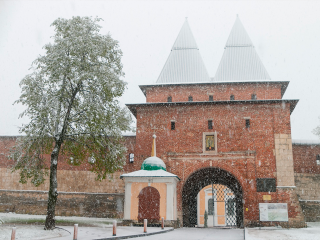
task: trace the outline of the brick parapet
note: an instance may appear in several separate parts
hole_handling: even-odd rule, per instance
[[[282,83],[256,83],[244,82],[240,84],[235,83],[233,84],[206,84],[198,85],[193,84],[179,85],[161,85],[155,86],[143,87],[145,92],[146,98],[146,102],[167,102],[167,99],[170,95],[172,98],[172,102],[184,102],[188,101],[188,97],[191,96],[193,97],[193,101],[209,101],[209,95],[213,96],[213,101],[219,101],[230,100],[230,95],[234,95],[235,100],[250,100],[252,94],[256,94],[257,99],[261,100],[266,99],[282,99]]]

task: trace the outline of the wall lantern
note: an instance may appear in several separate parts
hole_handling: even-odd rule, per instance
[[[129,162],[132,163],[134,162],[134,155],[135,154],[131,153],[129,155]]]

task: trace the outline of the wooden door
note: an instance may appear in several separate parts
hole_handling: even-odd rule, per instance
[[[144,187],[139,194],[138,199],[139,197],[138,219],[139,221],[143,221],[143,219],[148,219],[148,222],[152,222],[159,221],[160,217],[160,195],[157,189],[153,187]]]

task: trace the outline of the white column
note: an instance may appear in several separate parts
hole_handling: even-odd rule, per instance
[[[125,194],[124,211],[124,219],[128,220],[131,219],[131,187],[132,183],[125,182]]]
[[[173,199],[174,201],[174,194],[173,196],[174,192],[174,188],[172,183],[167,183],[167,201],[166,208],[167,206],[166,213],[166,220],[173,220],[173,216],[174,210],[173,206],[174,204]]]

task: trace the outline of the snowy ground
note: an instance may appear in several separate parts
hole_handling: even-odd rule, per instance
[[[261,228],[261,230],[258,228],[246,228],[245,231],[245,239],[248,240],[320,240],[320,222],[315,223],[313,222],[309,222],[307,228],[296,229],[292,229],[270,228]]]
[[[117,220],[118,223],[120,221],[116,219],[98,218],[74,217],[76,216],[68,217],[56,216],[56,221],[58,221],[57,226],[59,223],[59,221],[66,221],[72,224],[72,223],[83,224],[87,224],[91,225],[104,227],[110,225],[112,225],[113,220]],[[31,215],[25,214],[5,213],[1,213],[0,211],[0,226],[2,222],[3,223],[12,223],[12,222],[16,223],[20,223],[35,222],[36,220],[40,220],[45,221],[46,216],[42,215]]]
[[[223,240],[243,240],[245,235],[245,240],[320,240],[320,223],[308,223],[308,228],[296,229],[266,228],[253,228],[239,229],[185,228],[176,229],[172,231],[156,235],[144,236],[141,240],[177,240],[181,239],[188,240],[204,240],[208,239]],[[75,217],[57,217],[57,219],[65,220],[69,222],[80,223],[79,226],[78,240],[83,240],[98,239],[112,237],[112,225],[108,224],[114,219],[91,218]],[[52,231],[47,231],[43,230],[43,225],[21,224],[16,224],[16,240],[43,240],[47,239],[54,240],[71,240],[73,235],[73,225],[69,226],[62,226]],[[0,213],[0,240],[10,240],[13,224],[12,222],[19,220],[20,222],[25,221],[29,221],[35,219],[44,220],[45,216]],[[117,236],[123,236],[134,235],[143,233],[143,227],[119,227],[117,229]],[[161,232],[161,228],[152,228],[148,227],[148,233],[155,232]],[[89,224],[95,227],[84,226]]]

